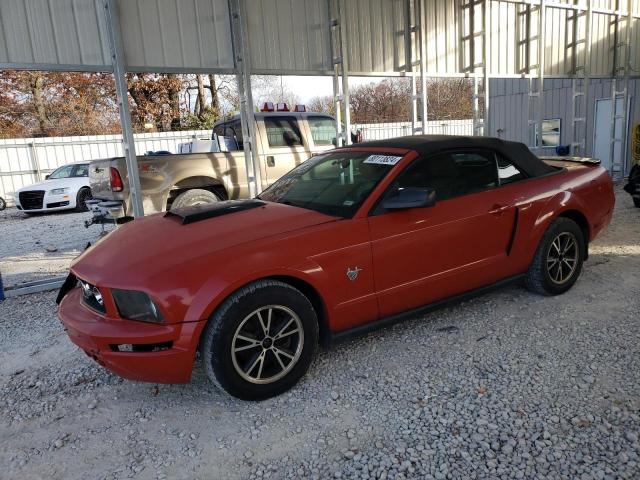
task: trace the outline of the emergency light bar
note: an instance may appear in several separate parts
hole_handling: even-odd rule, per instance
[[[263,112],[273,112],[274,110],[274,104],[271,102],[264,102],[262,107],[261,110]]]
[[[273,102],[264,102],[260,110],[262,112],[275,112],[273,111],[282,112],[287,112],[291,111],[288,106],[288,104],[283,102],[275,104],[275,108]],[[302,104],[296,104],[293,111],[296,112],[306,112],[306,106]]]

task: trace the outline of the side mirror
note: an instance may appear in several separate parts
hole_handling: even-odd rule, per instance
[[[422,188],[409,187],[399,189],[383,202],[383,208],[389,210],[394,210],[418,208],[434,206],[436,202],[436,193],[434,189],[428,188]]]
[[[50,177],[50,175],[46,175],[45,178],[45,180],[48,180]]]

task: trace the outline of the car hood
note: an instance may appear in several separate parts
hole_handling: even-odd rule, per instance
[[[72,264],[71,269],[79,277],[101,286],[133,289],[151,285],[155,277],[168,271],[184,271],[185,266],[204,269],[211,268],[217,257],[227,259],[234,254],[233,248],[254,241],[257,249],[268,238],[320,224],[335,221],[340,218],[322,214],[314,211],[281,204],[266,202],[258,207],[184,224],[178,216],[157,214],[137,219],[119,227],[79,256]]]
[[[43,190],[48,191],[57,188],[62,188],[71,187],[73,182],[68,179],[55,179],[47,180],[33,184],[23,188],[19,189],[16,193],[23,191]]]

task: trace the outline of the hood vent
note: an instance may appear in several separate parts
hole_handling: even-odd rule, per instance
[[[179,218],[182,224],[185,225],[207,219],[247,210],[264,206],[266,203],[256,199],[248,200],[231,200],[207,204],[193,205],[195,206],[181,208],[171,211],[165,213],[164,217],[175,217]]]

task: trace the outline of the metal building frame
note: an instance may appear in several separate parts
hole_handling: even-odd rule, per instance
[[[457,42],[447,53],[468,51],[468,62],[453,68],[449,62],[441,69],[438,63],[430,63],[428,11],[446,3],[442,0],[401,0],[404,13],[404,65],[382,66],[383,72],[356,72],[363,75],[409,76],[412,87],[412,125],[414,133],[420,132],[419,120],[427,121],[427,79],[431,77],[465,77],[473,79],[474,131],[478,134],[490,135],[489,115],[490,107],[489,78],[525,78],[529,81],[528,112],[528,127],[531,147],[535,147],[536,128],[541,141],[542,130],[545,78],[570,78],[572,82],[571,144],[576,154],[584,152],[586,144],[586,125],[590,79],[598,77],[612,78],[612,121],[611,142],[612,170],[623,173],[627,153],[626,128],[616,133],[615,122],[626,118],[629,99],[629,79],[632,74],[632,45],[637,56],[637,47],[632,43],[631,28],[640,16],[632,10],[639,0],[616,0],[612,8],[595,7],[591,0],[447,0],[446,5],[456,8],[458,27],[466,26],[452,41]],[[65,61],[55,63],[56,58],[26,54],[22,63],[6,56],[0,68],[69,71],[110,71],[115,76],[123,135],[123,145],[128,168],[133,213],[138,216],[143,214],[135,149],[132,138],[132,125],[127,98],[126,71],[153,71],[150,65],[127,66],[123,43],[122,24],[118,11],[119,0],[100,0],[105,18],[105,33],[100,22],[96,38],[106,33],[110,55],[100,54],[98,59],[87,62],[81,56],[75,66],[73,56],[64,56]],[[251,90],[251,75],[265,72],[252,69],[247,27],[247,0],[227,0],[233,62],[192,69],[177,67],[169,62],[160,71],[175,73],[232,73],[236,75],[242,106],[241,111],[246,165],[251,194],[257,193],[261,186],[260,169],[256,153]],[[356,58],[349,45],[351,30],[361,28],[353,18],[347,18],[347,4],[353,0],[317,0],[323,17],[328,14],[322,36],[330,38],[331,58],[327,58],[321,66],[305,67],[303,72],[282,64],[279,69],[269,70],[269,74],[284,74],[333,75],[334,101],[339,142],[342,146],[350,143],[349,73],[349,59]],[[515,5],[522,10],[517,18],[525,21],[525,40],[517,39],[519,51],[524,49],[525,66],[516,72],[499,74],[500,62],[491,63],[491,50],[496,46],[491,27],[492,5]],[[545,68],[546,10],[565,10],[573,26],[571,42],[566,43],[573,62],[568,71],[551,74]],[[604,75],[599,67],[592,65],[593,14],[607,15],[615,38],[612,50],[613,66],[609,74]],[[370,35],[375,25],[365,25],[364,34]],[[536,33],[532,31],[534,18],[537,22]],[[27,34],[33,34],[33,25],[24,23],[31,28]],[[616,107],[621,99],[622,111]]]
[[[610,146],[611,174],[615,181],[624,176],[627,145],[627,118],[629,102],[629,79],[631,66],[630,61],[631,52],[630,47],[632,20],[632,0],[627,0],[627,12],[624,16],[620,10],[620,0],[615,0],[615,11],[612,22],[614,30],[614,40],[612,56],[611,101],[611,121]],[[623,17],[626,22],[623,35],[621,34],[620,21]],[[616,124],[619,119],[621,124],[621,131],[617,133]],[[621,99],[622,106],[619,112],[617,99]],[[619,156],[616,156],[616,147],[619,143]]]
[[[574,0],[574,5],[579,8],[567,15],[567,32],[571,31],[571,41],[567,43],[568,50],[571,50],[572,65],[569,73],[572,81],[571,116],[571,138],[570,145],[574,155],[581,156],[586,152],[587,122],[590,75],[591,42],[593,15],[591,7],[592,0],[587,0],[583,6],[582,0]],[[580,55],[579,48],[582,47],[582,63],[579,62]],[[583,18],[584,27],[582,30],[580,22]]]

